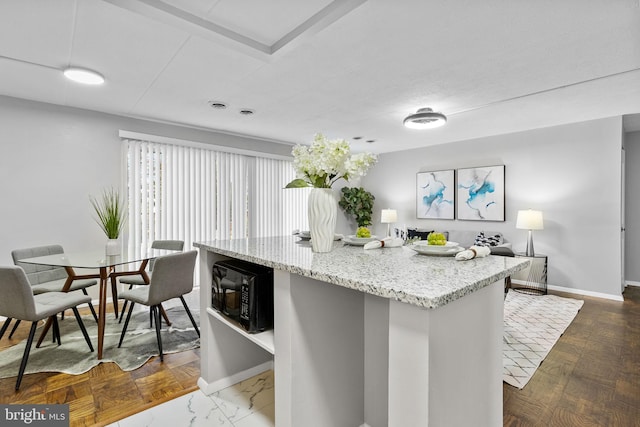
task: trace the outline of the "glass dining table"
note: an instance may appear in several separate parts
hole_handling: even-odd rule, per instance
[[[150,280],[146,268],[149,261],[160,256],[177,252],[171,250],[151,249],[139,255],[120,255],[108,256],[103,252],[84,252],[59,254],[20,259],[21,263],[59,267],[63,267],[66,271],[68,276],[62,290],[67,292],[74,280],[99,278],[98,340],[98,359],[102,359],[105,324],[106,320],[107,288],[109,280],[111,280],[112,294],[116,319],[118,315],[117,290],[117,277],[129,275],[140,275],[147,284]],[[48,319],[36,345],[39,346],[51,325],[51,321]],[[75,269],[99,270],[99,273],[78,274]],[[127,265],[140,263],[137,269],[125,269]],[[167,316],[163,313],[166,322],[170,325]]]

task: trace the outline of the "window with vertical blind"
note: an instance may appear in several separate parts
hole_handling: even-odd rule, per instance
[[[295,176],[291,161],[250,156],[200,147],[171,144],[123,138],[123,154],[126,165],[126,186],[128,201],[128,253],[139,253],[149,248],[153,240],[166,239],[185,240],[185,248],[191,248],[193,242],[219,239],[274,236],[291,234],[293,229],[307,229],[306,211],[307,189],[283,189]]]

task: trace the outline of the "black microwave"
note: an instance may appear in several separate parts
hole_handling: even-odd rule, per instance
[[[273,328],[273,269],[241,260],[232,259],[216,262],[213,266],[212,299],[212,307],[225,316],[239,323],[248,333],[256,333]]]

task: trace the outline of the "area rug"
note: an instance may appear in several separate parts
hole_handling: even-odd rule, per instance
[[[511,290],[507,295],[504,305],[503,373],[504,382],[521,389],[526,385],[551,349],[573,320],[582,306],[584,301],[550,295],[530,295]]]
[[[119,324],[112,314],[107,314],[102,361],[97,359],[97,324],[92,316],[82,316],[94,348],[94,352],[90,352],[75,318],[71,312],[59,323],[61,331],[61,345],[52,342],[50,331],[39,349],[35,347],[34,341],[25,372],[26,374],[40,372],[60,372],[70,374],[82,374],[102,362],[116,362],[124,372],[137,369],[153,356],[159,355],[156,338],[155,327],[150,328],[149,308],[145,307],[144,311],[135,311],[132,316],[121,349],[117,347],[123,324]],[[199,347],[200,340],[183,307],[177,306],[165,310],[172,324],[169,328],[163,321],[161,333],[164,354],[184,351]],[[26,340],[0,352],[0,378],[17,376]],[[199,311],[191,309],[197,324],[199,320]],[[42,327],[39,326],[36,335],[36,340]]]

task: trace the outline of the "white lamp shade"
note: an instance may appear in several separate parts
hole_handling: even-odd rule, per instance
[[[397,220],[397,211],[393,209],[383,209],[381,212],[381,223],[395,223]]]
[[[528,209],[530,210],[522,210],[518,211],[516,226],[516,228],[520,229],[533,230],[543,230],[543,213],[539,211]]]

